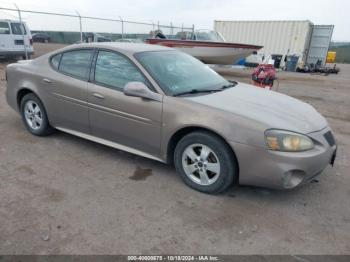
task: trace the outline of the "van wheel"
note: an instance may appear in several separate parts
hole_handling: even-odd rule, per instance
[[[187,135],[180,140],[175,149],[174,162],[176,169],[186,184],[194,189],[204,193],[215,194],[223,192],[237,180],[238,174],[238,165],[236,160],[227,144],[220,138],[208,132],[195,132]]]
[[[50,126],[45,108],[39,98],[33,93],[29,93],[22,98],[20,105],[20,110],[23,122],[28,131],[32,134],[38,136],[46,136],[51,134],[56,130]]]

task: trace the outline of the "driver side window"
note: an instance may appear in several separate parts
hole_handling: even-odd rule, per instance
[[[128,82],[144,82],[147,86],[147,82],[144,77],[141,73],[131,61],[125,57],[116,53],[108,51],[99,51],[96,62],[95,71],[95,82],[104,86],[119,90],[121,91]]]

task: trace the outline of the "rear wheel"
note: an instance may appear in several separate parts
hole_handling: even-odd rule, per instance
[[[20,104],[20,108],[22,119],[28,131],[34,135],[41,136],[46,136],[51,134],[54,132],[54,128],[51,127],[49,123],[46,111],[42,103],[38,97],[34,93],[29,93],[23,97]]]
[[[177,145],[175,149],[174,160],[175,166],[185,183],[196,190],[206,193],[214,194],[222,192],[237,180],[238,172],[238,165],[235,158],[227,144],[220,138],[207,132],[194,132],[182,138]]]

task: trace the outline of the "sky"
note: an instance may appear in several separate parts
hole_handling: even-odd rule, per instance
[[[13,7],[14,2],[22,9],[52,12],[60,12],[74,14],[76,9],[81,15],[119,19],[120,16],[125,20],[131,20],[152,23],[159,23],[168,25],[172,23],[179,26],[183,25],[190,27],[194,24],[196,29],[213,29],[214,20],[309,20],[315,24],[331,24],[335,25],[333,36],[333,41],[350,41],[350,18],[349,14],[350,6],[350,0],[294,0],[290,1],[280,0],[174,0],[101,0],[47,0],[43,1],[33,0],[0,0],[0,7]],[[79,29],[79,23],[74,18],[67,18],[49,17],[42,15],[23,14],[23,18],[29,25],[32,30],[66,30],[73,31]],[[83,28],[84,32],[98,28],[103,28],[109,32],[117,32],[121,30],[119,25],[109,22],[84,21]],[[0,17],[15,19],[17,13],[0,10]],[[127,25],[124,31],[138,31],[139,27]],[[145,26],[142,30],[149,31],[150,28]]]

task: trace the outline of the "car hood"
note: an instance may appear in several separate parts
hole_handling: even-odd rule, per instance
[[[201,96],[186,97],[186,99],[220,110],[221,110],[256,121],[265,125],[266,129],[271,128],[281,129],[293,131],[306,134],[311,132],[318,131],[324,128],[328,125],[324,117],[317,112],[312,106],[289,96],[272,91],[241,83],[238,83],[236,86],[223,91]]]

